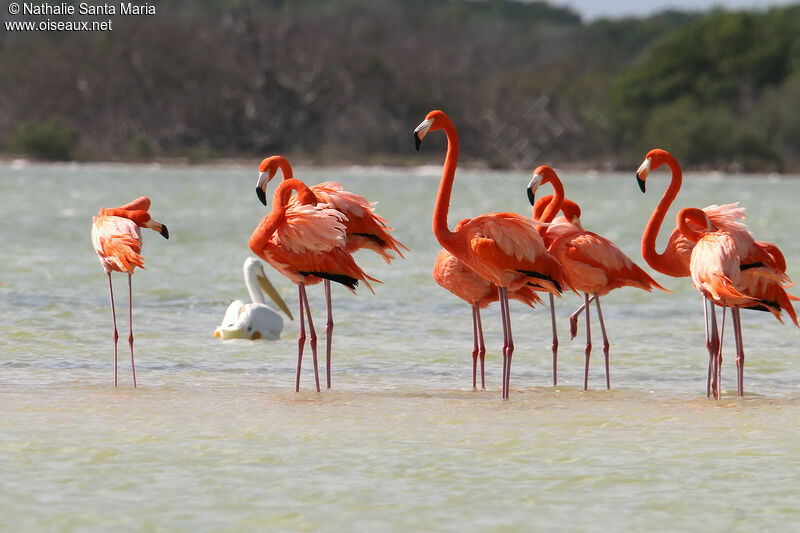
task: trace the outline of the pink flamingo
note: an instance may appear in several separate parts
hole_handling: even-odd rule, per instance
[[[326,204],[344,214],[346,218],[342,220],[346,234],[346,250],[351,253],[360,249],[368,249],[377,253],[389,264],[394,258],[392,251],[403,258],[402,250],[409,250],[389,233],[393,230],[385,219],[374,212],[374,205],[361,196],[345,190],[341,184],[336,182],[324,182],[310,187],[318,203]],[[259,165],[259,177],[256,189],[257,197],[266,206],[266,191],[268,184],[280,169],[284,180],[294,179],[291,165],[285,157],[277,155],[265,158]],[[330,280],[326,279],[323,282],[327,313],[326,334],[326,378],[327,388],[331,388],[331,352],[334,323],[332,313]],[[299,196],[293,196],[289,201],[289,205],[299,202]]]
[[[654,149],[649,152],[637,171],[636,178],[642,193],[646,191],[645,183],[649,173],[665,163],[672,170],[670,183],[652,214],[643,233],[641,252],[643,257],[651,268],[671,277],[689,277],[691,255],[694,244],[681,233],[677,227],[671,232],[664,252],[660,254],[655,250],[657,236],[666,214],[681,188],[682,180],[682,171],[676,159],[667,151],[660,149]],[[742,231],[737,222],[745,219],[744,209],[735,204],[711,205],[702,209],[714,227],[738,234]],[[720,352],[720,341],[716,319],[716,311],[713,303],[709,305],[708,299],[704,295],[704,315],[706,330],[706,345],[709,356],[707,387],[707,396],[711,397],[712,368]],[[785,263],[779,249],[772,243],[757,241],[755,245],[767,252],[775,264],[782,262],[785,271]],[[760,290],[775,296],[783,289],[770,284]],[[764,281],[751,281],[757,285],[764,285]],[[796,299],[790,295],[788,299]],[[760,309],[758,305],[752,309]]]
[[[528,198],[533,202],[537,188],[544,183],[552,183],[557,193],[553,200],[566,216],[553,220],[552,212],[541,219],[551,225],[541,228],[545,233],[544,240],[548,247],[549,253],[559,261],[563,269],[566,287],[584,294],[584,305],[570,317],[572,338],[577,332],[577,316],[583,309],[586,313],[586,332],[584,390],[588,389],[588,370],[592,345],[590,324],[589,303],[594,300],[603,337],[603,347],[607,388],[610,389],[609,363],[610,346],[600,305],[600,297],[615,289],[627,286],[639,288],[650,292],[653,287],[665,290],[609,240],[595,233],[583,230],[580,221],[581,212],[578,205],[563,198],[563,188],[557,174],[549,166],[540,166],[536,170],[528,190]],[[538,214],[534,203],[534,218]],[[554,369],[556,355],[554,350]]]
[[[329,279],[341,284],[354,292],[360,280],[372,291],[369,281],[379,281],[363,273],[346,249],[345,216],[335,209],[317,203],[317,199],[312,191],[299,180],[292,179],[281,182],[274,193],[272,210],[257,226],[250,238],[249,245],[254,253],[298,285],[300,328],[296,382],[296,391],[298,391],[303,350],[306,338],[304,320],[304,308],[308,320],[316,387],[320,392],[317,357],[317,337],[313,324],[305,286]],[[300,202],[290,203],[291,192],[296,191]]]
[[[722,331],[724,332],[724,317],[726,307],[730,307],[736,347],[737,396],[743,396],[743,375],[744,353],[739,309],[743,307],[769,310],[782,324],[781,311],[785,310],[797,327],[797,317],[791,302],[792,297],[786,293],[784,285],[791,282],[785,271],[785,260],[776,261],[774,253],[770,254],[754,240],[742,222],[734,222],[737,231],[731,231],[730,224],[724,231],[716,227],[704,211],[696,208],[683,208],[677,215],[678,228],[687,239],[695,244],[692,250],[690,261],[691,278],[696,289],[707,299],[723,307]],[[719,398],[722,355],[722,332],[710,384],[714,398]]]
[[[438,241],[444,248],[481,277],[498,287],[504,341],[503,352],[503,398],[509,398],[510,382],[510,367],[514,348],[508,300],[510,293],[528,284],[543,290],[560,294],[564,278],[559,263],[548,254],[542,238],[536,230],[536,222],[529,218],[513,213],[496,213],[480,215],[463,224],[457,231],[450,231],[447,225],[447,216],[459,151],[457,134],[453,123],[445,113],[439,110],[429,112],[424,121],[413,131],[417,150],[428,131],[444,130],[448,141],[448,146],[433,217],[433,231]]]
[[[473,331],[474,344],[472,353],[473,367],[473,389],[477,388],[477,361],[480,357],[481,381],[481,388],[485,389],[485,348],[480,310],[487,307],[491,303],[499,300],[497,286],[483,279],[449,252],[442,248],[437,257],[433,271],[433,278],[441,286],[470,305],[472,309]],[[540,299],[531,286],[526,285],[510,293],[509,297],[520,301],[533,308],[535,303],[541,303]],[[465,219],[455,226],[456,231],[470,219]]]
[[[114,355],[114,385],[117,386],[117,345],[119,337],[116,324],[115,307],[111,275],[112,271],[128,273],[129,297],[129,342],[134,386],[136,388],[136,381],[133,344],[134,340],[132,325],[132,276],[136,267],[144,268],[144,259],[140,254],[142,247],[142,238],[139,227],[148,228],[158,232],[165,238],[169,239],[169,233],[166,226],[152,219],[148,212],[151,203],[149,197],[141,197],[119,208],[101,208],[100,212],[94,217],[91,232],[92,243],[104,270],[108,277],[113,325]]]

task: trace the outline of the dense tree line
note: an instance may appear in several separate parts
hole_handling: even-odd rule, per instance
[[[692,165],[785,170],[800,168],[800,117],[795,113],[800,87],[800,7],[776,8],[766,12],[663,13],[647,18],[582,22],[574,12],[542,2],[447,0],[210,0],[202,3],[178,0],[160,3],[155,17],[115,17],[113,32],[0,33],[0,150],[50,158],[121,159],[185,156],[195,160],[220,156],[253,157],[279,152],[320,162],[399,163],[407,160],[413,148],[409,133],[430,108],[444,108],[459,126],[463,157],[497,167],[528,167],[541,160],[555,164],[584,163],[606,168],[628,164],[650,146],[664,146]]]

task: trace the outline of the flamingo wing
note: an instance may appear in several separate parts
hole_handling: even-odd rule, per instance
[[[91,235],[92,243],[106,272],[115,271],[133,273],[135,267],[144,268],[144,259],[140,254],[142,247],[140,228],[131,220],[120,217],[102,215],[94,217]]]
[[[606,238],[589,231],[580,231],[565,235],[552,243],[550,250],[562,263],[568,285],[575,290],[591,294],[596,293],[601,296],[616,288],[631,286],[650,291],[653,286],[666,291],[628,257],[612,242]]]
[[[345,226],[346,216],[335,209],[322,205],[307,205],[293,204],[286,207],[284,223],[279,226],[273,238],[285,246],[289,251],[299,254],[310,252],[326,252],[345,244]]]
[[[393,228],[389,227],[388,222],[374,211],[375,203],[371,203],[364,197],[343,189],[342,185],[336,182],[323,182],[311,188],[320,203],[328,203],[347,216],[346,226],[347,230],[347,249],[352,252],[362,248],[370,249],[381,255],[386,262],[390,264],[394,257],[389,251],[395,251],[399,256],[403,257],[401,249],[408,250],[405,246],[394,238],[390,233]]]
[[[560,294],[564,279],[560,266],[547,252],[543,239],[536,230],[537,223],[531,219],[512,213],[496,213],[478,216],[462,226],[460,233],[466,240],[475,260],[467,264],[480,275],[498,286],[506,287],[513,291],[529,282],[547,291]]]

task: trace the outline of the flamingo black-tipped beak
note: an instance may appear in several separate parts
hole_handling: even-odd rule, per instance
[[[415,142],[415,147],[417,152],[418,151],[420,150],[421,142],[422,142],[420,136],[419,138],[418,132],[414,132],[413,134]]]
[[[161,231],[160,229],[160,233],[165,239],[169,239],[169,232],[167,226],[162,224]]]
[[[256,193],[258,198],[261,202],[262,204],[266,206],[267,202],[266,195],[264,191],[261,187],[257,187],[256,189]]]
[[[531,205],[533,206],[535,202],[535,194],[532,188],[530,188],[530,187],[526,189],[528,199]]]
[[[644,180],[640,178],[638,172],[636,175],[637,182],[642,193],[646,192],[645,180]]]

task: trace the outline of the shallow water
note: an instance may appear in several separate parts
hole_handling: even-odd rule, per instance
[[[800,518],[797,502],[800,455],[800,332],[765,313],[743,312],[746,358],[745,400],[735,398],[733,347],[727,335],[722,401],[705,399],[706,362],[700,297],[687,281],[654,275],[672,294],[622,289],[602,299],[611,344],[611,391],[605,390],[597,335],[588,392],[582,391],[583,331],[570,343],[565,318],[580,303],[569,293],[557,302],[560,338],[559,388],[551,387],[550,321],[546,308],[530,311],[512,302],[515,350],[510,402],[500,401],[500,323],[496,304],[483,313],[487,339],[487,391],[471,391],[471,316],[468,306],[435,285],[429,274],[438,249],[429,227],[440,169],[297,169],[296,174],[311,183],[333,178],[374,201],[412,253],[390,266],[368,252],[358,255],[359,264],[385,283],[355,296],[336,287],[333,390],[315,393],[309,357],[305,358],[301,393],[293,393],[297,322],[288,323],[280,342],[220,341],[211,336],[230,300],[247,296],[240,274],[250,232],[265,212],[253,193],[256,175],[251,168],[173,168],[82,165],[0,166],[0,197],[3,203],[0,315],[0,530],[124,530],[489,530],[786,530]],[[114,389],[107,284],[89,240],[90,217],[102,206],[120,205],[143,193],[153,197],[152,215],[169,226],[170,240],[145,231],[146,270],[134,275],[137,389],[133,390],[127,351],[126,278],[114,277],[120,327],[120,388]],[[800,279],[800,244],[794,232],[800,179],[688,175],[676,206],[742,201],[755,236],[780,244],[794,279]],[[642,196],[631,173],[623,175],[562,174],[568,196],[582,205],[584,226],[607,236],[644,267],[638,250],[641,233],[667,182],[666,173],[654,172]],[[524,191],[529,173],[459,172],[449,221],[501,209],[529,213]],[[276,273],[270,276],[289,304],[296,308],[295,288]],[[321,288],[312,287],[309,294],[318,327],[324,322]]]

